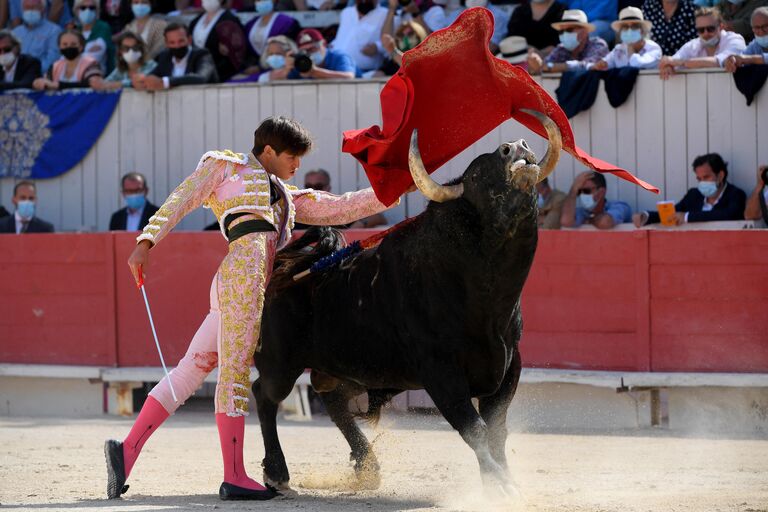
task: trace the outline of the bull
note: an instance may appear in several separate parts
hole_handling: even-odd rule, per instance
[[[276,428],[277,404],[287,397],[304,368],[312,368],[311,379],[331,418],[349,443],[357,474],[367,486],[376,488],[380,481],[378,465],[371,445],[359,428],[347,404],[352,397],[368,391],[368,419],[376,419],[382,406],[395,395],[406,390],[425,389],[441,414],[475,452],[485,486],[513,495],[517,492],[509,474],[505,446],[507,437],[506,416],[522,371],[518,346],[522,330],[521,295],[537,246],[537,206],[535,184],[550,174],[557,163],[562,145],[559,129],[551,119],[537,112],[528,112],[540,119],[550,143],[540,163],[524,139],[502,144],[495,152],[476,157],[460,178],[447,185],[439,185],[427,174],[419,153],[417,131],[412,136],[409,157],[410,172],[419,190],[431,200],[424,212],[412,222],[386,236],[377,247],[364,251],[334,269],[294,283],[292,277],[342,245],[339,233],[323,227],[316,238],[304,236],[280,254],[265,299],[261,349],[255,358],[259,376],[253,385],[265,450],[263,464],[265,481],[285,489],[291,480]],[[480,398],[478,410],[472,405],[472,397]]]

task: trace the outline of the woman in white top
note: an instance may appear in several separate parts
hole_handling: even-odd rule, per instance
[[[221,82],[227,81],[244,68],[246,49],[246,42],[243,27],[238,17],[225,7],[226,0],[202,0],[204,12],[195,18],[190,24],[190,31],[194,47],[208,49],[212,56]]]
[[[619,20],[613,22],[611,26],[619,35],[621,43],[616,45],[613,50],[593,65],[590,69],[603,70],[631,66],[640,69],[657,69],[662,56],[662,50],[658,44],[647,38],[652,26],[650,21],[644,20],[643,13],[638,7],[626,7],[619,13]]]
[[[135,18],[125,27],[125,31],[131,32],[141,37],[147,48],[147,54],[150,59],[154,59],[161,51],[165,49],[164,32],[167,22],[161,18],[151,17],[152,8],[149,0],[132,0],[131,8]]]

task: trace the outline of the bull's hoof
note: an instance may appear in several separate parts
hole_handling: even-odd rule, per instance
[[[488,474],[490,475],[483,475],[483,481],[484,493],[489,500],[511,503],[525,503],[524,498],[518,487],[512,479],[502,475]]]
[[[356,487],[362,490],[375,490],[379,488],[381,484],[380,467],[378,461],[372,451],[361,461],[357,461],[354,466],[357,483]]]
[[[284,494],[289,494],[294,493],[293,489],[290,486],[289,480],[280,481],[270,478],[265,471],[263,475],[263,480],[265,484],[276,489]]]

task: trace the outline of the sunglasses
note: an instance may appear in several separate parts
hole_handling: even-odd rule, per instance
[[[94,6],[88,6],[82,5],[78,8],[81,10],[90,10],[95,11],[96,9],[96,7]]]
[[[0,54],[3,54],[11,52],[13,49],[13,48],[9,46],[10,47],[4,47],[0,48]]]
[[[133,50],[140,51],[138,46],[134,45],[130,46],[122,45],[120,46],[120,50],[125,52],[128,51]]]
[[[718,27],[714,25],[709,25],[711,26],[697,27],[696,26],[696,31],[698,34],[702,34],[706,32],[711,33],[715,33],[718,29]]]
[[[580,194],[589,194],[589,195],[593,194],[596,190],[596,188],[582,188],[578,190],[579,195]]]

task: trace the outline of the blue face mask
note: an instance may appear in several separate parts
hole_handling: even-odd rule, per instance
[[[708,198],[713,196],[717,191],[718,187],[717,182],[711,181],[702,181],[698,183],[697,187],[699,191],[704,197]]]
[[[148,4],[133,4],[131,7],[133,13],[136,18],[142,18],[149,15],[151,12],[151,6]]]
[[[560,42],[567,50],[571,51],[575,49],[579,45],[578,36],[577,32],[564,32],[559,35]]]
[[[698,7],[709,7],[713,6],[713,4],[712,0],[693,0],[694,5]]]
[[[274,54],[267,57],[266,60],[267,65],[272,69],[279,69],[285,67],[285,56],[277,54]]]
[[[620,36],[622,43],[627,44],[633,44],[641,41],[643,37],[641,29],[624,29],[620,32]]]
[[[125,201],[128,208],[132,210],[139,210],[143,208],[146,202],[146,198],[144,194],[132,194],[124,196]]]
[[[537,203],[538,208],[542,208],[544,206],[545,202],[545,201],[544,197],[540,194],[538,194]]]
[[[592,194],[579,194],[578,199],[579,206],[586,210],[590,211],[594,208],[596,204]]]
[[[35,201],[24,200],[18,202],[17,207],[17,212],[22,218],[27,219],[31,219],[35,214]]]
[[[22,13],[22,19],[27,25],[34,26],[39,24],[42,18],[41,12],[37,10],[24,10]]]
[[[315,65],[316,66],[321,66],[321,65],[324,61],[325,57],[324,52],[320,51],[317,51],[309,55],[311,59]]]
[[[89,25],[93,23],[96,19],[96,14],[95,10],[89,9],[81,9],[78,15],[78,18],[83,25]]]
[[[768,48],[768,35],[763,35],[765,36],[755,36],[754,38],[757,43],[763,48]]]
[[[257,13],[261,15],[266,14],[274,10],[274,2],[271,0],[258,0],[255,4],[255,9]]]

